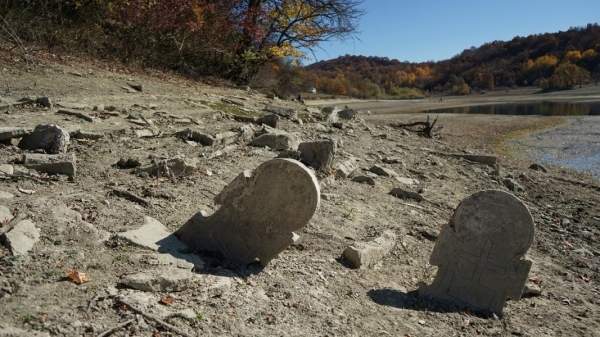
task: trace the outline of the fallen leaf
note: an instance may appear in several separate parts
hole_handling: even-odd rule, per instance
[[[90,280],[86,274],[82,272],[80,272],[75,269],[71,269],[67,274],[68,279],[74,283],[79,285],[90,281]]]
[[[164,305],[170,305],[174,303],[174,298],[172,296],[166,295],[160,299],[160,303]]]

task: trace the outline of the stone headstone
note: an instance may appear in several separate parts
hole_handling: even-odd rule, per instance
[[[175,233],[183,242],[196,251],[215,253],[236,264],[247,264],[258,261],[264,266],[292,243],[293,232],[305,226],[314,214],[320,203],[319,185],[314,174],[298,161],[287,159],[273,159],[262,164],[253,171],[245,171],[237,177],[215,198],[215,202],[221,206],[215,213],[207,217],[200,211]]]
[[[70,136],[68,132],[59,126],[52,124],[37,125],[33,131],[33,132],[23,137],[19,144],[19,147],[28,150],[34,150],[41,149],[50,154],[66,153],[70,140]]]
[[[442,228],[430,259],[430,264],[438,266],[438,272],[433,283],[420,289],[422,295],[488,314],[493,313],[501,315],[507,298],[520,299],[532,262],[523,257],[533,242],[534,230],[533,218],[525,205],[513,195],[503,191],[489,190],[476,193],[460,202],[449,223]]]

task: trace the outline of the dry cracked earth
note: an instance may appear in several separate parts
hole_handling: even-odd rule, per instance
[[[168,74],[135,72],[105,63],[47,56],[28,65],[4,54],[0,68],[0,126],[31,129],[40,124],[55,124],[72,134],[67,152],[76,156],[76,176],[52,175],[23,168],[19,163],[24,154],[36,152],[19,148],[19,136],[0,145],[0,204],[19,220],[30,219],[40,236],[30,250],[17,255],[7,241],[0,248],[0,336],[477,336],[600,336],[600,189],[591,179],[550,167],[547,172],[529,169],[530,163],[500,159],[500,169],[447,154],[464,153],[458,146],[440,139],[429,139],[379,123],[373,125],[361,116],[332,126],[320,110],[294,102],[272,99],[253,91],[204,85]],[[374,164],[394,171],[391,176],[378,175],[360,182],[338,176],[334,170],[318,173],[322,195],[321,205],[311,220],[298,234],[301,238],[263,269],[255,265],[237,269],[212,257],[201,257],[195,264],[131,244],[119,237],[123,232],[139,228],[149,216],[174,232],[199,210],[215,211],[214,197],[239,173],[280,155],[280,151],[249,145],[240,130],[250,129],[247,119],[232,116],[262,116],[267,109],[283,114],[277,127],[303,141],[333,138],[338,145],[334,166],[356,157],[357,175],[365,175]],[[485,188],[507,190],[506,177],[516,184],[514,193],[528,205],[536,224],[535,240],[527,256],[534,261],[525,298],[508,301],[502,317],[483,317],[468,311],[442,307],[418,297],[414,291],[434,278],[436,270],[428,261],[439,231],[462,199]],[[348,245],[371,240],[391,230],[396,236],[392,251],[368,269],[352,269],[340,255]],[[131,166],[147,167],[173,157],[184,161],[183,170],[170,167],[155,175]],[[176,133],[187,128],[213,136],[214,145],[203,145],[202,139],[184,139]],[[418,192],[424,200],[401,199],[388,194],[395,187]],[[9,232],[15,220],[2,222],[1,233]],[[49,97],[54,106],[48,108],[43,100],[35,102],[37,97]],[[288,118],[291,110],[299,117]]]

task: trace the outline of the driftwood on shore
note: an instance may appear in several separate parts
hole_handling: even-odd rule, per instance
[[[409,123],[394,123],[390,124],[391,127],[404,129],[408,131],[413,132],[428,138],[434,138],[435,132],[440,130],[442,127],[435,128],[438,120],[437,116],[432,122],[428,115],[426,121],[420,121]]]

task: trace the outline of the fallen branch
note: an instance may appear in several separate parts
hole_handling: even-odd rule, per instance
[[[99,334],[98,337],[104,337],[108,336],[117,331],[129,325],[134,322],[135,322],[135,319],[131,319],[124,322],[105,331]]]
[[[121,299],[117,300],[122,304],[125,305],[135,312],[150,320],[154,321],[163,327],[182,336],[187,337],[197,337],[186,332],[176,327],[153,315],[149,314],[138,308],[137,308],[131,304],[126,302]]]
[[[139,204],[145,207],[149,207],[151,203],[147,200],[128,191],[115,188],[111,191],[113,195],[120,197]]]
[[[409,123],[394,123],[390,124],[390,126],[403,129],[420,134],[428,138],[433,138],[435,131],[438,131],[442,128],[440,127],[436,130],[435,129],[436,124],[438,120],[437,116],[432,123],[428,115],[426,121],[421,121]]]
[[[89,122],[94,122],[94,118],[86,114],[79,112],[70,110],[62,109],[61,109],[56,112],[58,114],[62,114],[66,115],[73,116],[83,119]]]

